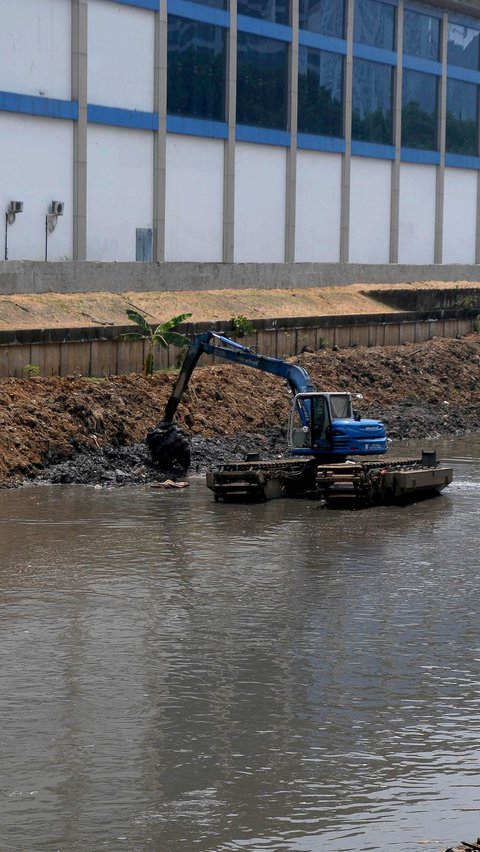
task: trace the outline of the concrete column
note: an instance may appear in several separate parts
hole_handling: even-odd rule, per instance
[[[299,0],[292,0],[291,9],[292,42],[290,46],[289,57],[289,80],[288,101],[289,125],[291,140],[290,147],[287,152],[286,197],[285,238],[285,262],[293,263],[295,259],[296,200],[297,135],[298,115],[298,61],[299,47],[298,43],[299,27]]]
[[[86,260],[87,247],[86,228],[87,188],[87,63],[88,41],[88,0],[71,0],[71,99],[78,102],[78,120],[74,122],[73,147],[73,260]]]
[[[223,261],[227,263],[234,263],[235,237],[235,158],[236,142],[235,138],[236,120],[237,55],[237,0],[230,0],[230,27],[228,33],[227,68],[226,99],[228,130],[228,136],[224,148],[224,183],[223,206]]]
[[[442,263],[443,249],[444,194],[445,164],[446,129],[447,67],[448,32],[448,14],[444,11],[442,22],[441,58],[442,66],[442,74],[440,83],[439,102],[439,141],[440,163],[437,167],[435,225],[435,240],[434,263]]]
[[[159,12],[155,12],[155,34],[154,109],[158,116],[158,129],[154,134],[154,160],[153,215],[153,260],[160,262],[165,261],[165,209],[166,187],[166,126],[167,104],[167,5],[166,0],[162,0]]]
[[[342,163],[341,209],[340,242],[340,262],[349,262],[350,201],[351,146],[352,118],[352,91],[353,69],[353,39],[354,17],[354,0],[347,0],[346,9],[347,18],[346,25],[347,53],[345,58],[344,79],[344,119],[345,151]]]
[[[401,145],[402,99],[403,67],[402,63],[403,47],[403,24],[404,0],[399,0],[397,11],[397,33],[396,42],[397,60],[394,93],[393,116],[393,135],[395,150],[395,159],[392,165],[390,234],[390,263],[398,263],[399,237],[399,211],[400,189]]]

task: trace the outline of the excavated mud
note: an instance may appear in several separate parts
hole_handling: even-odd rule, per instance
[[[95,380],[80,377],[16,379],[0,379],[0,485],[11,486],[31,481],[74,483],[108,486],[157,481],[184,476],[184,470],[160,471],[152,465],[143,441],[148,428],[162,420],[164,409],[175,375],[162,373],[149,378],[134,374]],[[309,370],[318,390],[335,391],[348,390],[365,396],[357,405],[363,416],[379,418],[385,423],[390,441],[396,442],[407,438],[430,439],[480,430],[480,334],[455,340],[438,338],[421,344],[304,353],[296,360]],[[231,459],[242,460],[246,453],[258,452],[265,458],[286,452],[286,427],[291,396],[284,381],[245,367],[222,365],[197,368],[178,412],[178,423],[190,440],[192,457],[190,472],[203,472],[207,467]]]

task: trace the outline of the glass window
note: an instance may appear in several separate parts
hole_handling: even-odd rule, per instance
[[[206,5],[210,7],[218,8],[223,9],[228,9],[228,0],[190,0],[200,5]]]
[[[378,63],[360,59],[354,59],[353,68],[352,129],[352,138],[372,142],[386,144],[392,144],[393,138],[392,108],[393,100],[393,69],[389,66]]]
[[[289,0],[238,0],[238,7],[237,5],[238,14],[249,16],[271,22],[285,24],[289,24]]]
[[[475,84],[449,79],[447,83],[446,143],[446,150],[451,153],[455,153],[478,156],[478,88]]]
[[[225,121],[226,40],[226,32],[224,28],[208,24],[168,15],[167,113],[220,121]]]
[[[439,61],[440,37],[440,19],[406,9],[404,12],[404,27],[403,50],[405,54],[435,61]]]
[[[434,75],[404,69],[402,87],[402,131],[401,136],[402,146],[420,149],[436,150],[438,146],[437,140],[438,114],[438,103],[437,99],[438,81]]]
[[[299,46],[298,132],[340,137],[343,135],[342,95],[343,87],[343,59],[340,55]]]
[[[469,69],[475,70],[479,70],[479,39],[480,33],[479,29],[452,22],[448,23],[448,55],[447,59],[448,63],[454,65]]]
[[[354,41],[368,45],[389,50],[394,50],[395,22],[395,9],[392,5],[375,0],[355,0],[354,35]]]
[[[287,129],[288,48],[287,43],[242,32],[238,32],[237,82],[237,123],[276,129]]]
[[[299,0],[299,25],[301,29],[316,32],[328,36],[340,38],[344,38],[344,4],[343,0]]]

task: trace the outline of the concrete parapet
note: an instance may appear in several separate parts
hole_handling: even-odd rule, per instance
[[[0,261],[0,294],[78,293],[85,292],[171,291],[262,288],[273,289],[304,288],[347,285],[356,283],[373,284],[404,284],[410,282],[435,281],[445,282],[465,281],[480,282],[480,266],[459,264],[433,265],[328,263],[321,264],[315,263],[246,263],[234,264],[212,263],[132,263],[4,261]]]

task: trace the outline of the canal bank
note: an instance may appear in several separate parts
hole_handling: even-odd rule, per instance
[[[160,372],[149,378],[137,373],[94,380],[78,376],[20,379],[0,378],[0,479],[3,485],[19,483],[41,477],[45,480],[109,485],[158,480],[163,475],[150,468],[142,441],[148,428],[163,419],[163,410],[174,380],[174,373]],[[392,443],[408,438],[431,440],[441,435],[456,435],[480,430],[480,335],[473,334],[457,339],[435,338],[426,342],[384,347],[358,347],[337,351],[326,349],[303,353],[296,359],[308,370],[318,390],[346,390],[364,395],[358,406],[362,414],[383,420]],[[197,368],[192,378],[188,393],[178,412],[178,422],[192,441],[194,471],[203,471],[208,465],[259,450],[266,456],[285,451],[285,430],[291,399],[285,381],[250,369],[222,364]]]

